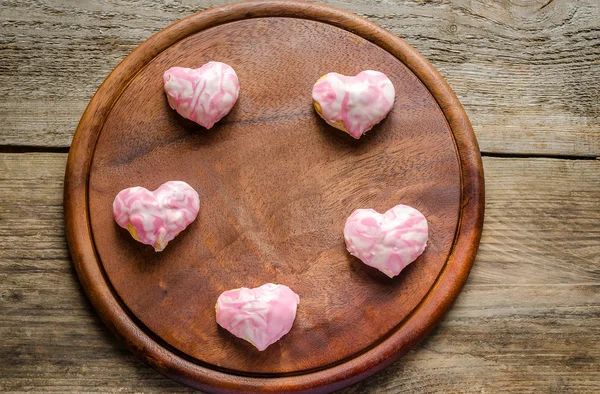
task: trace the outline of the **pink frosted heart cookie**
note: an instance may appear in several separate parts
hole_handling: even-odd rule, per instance
[[[208,129],[230,112],[238,98],[240,88],[238,78],[233,68],[226,64],[219,62],[210,62],[197,69],[174,67],[165,71],[163,76],[164,88],[170,107],[176,110],[180,115],[201,125]]]
[[[361,72],[355,76],[346,76],[336,73],[330,73],[320,78],[314,86],[312,92],[313,104],[317,112],[327,123],[336,128],[346,132],[356,139],[360,137],[385,118],[392,108],[395,97],[395,89],[389,78],[384,74],[377,71],[368,70]]]
[[[243,288],[226,291],[219,296],[216,305],[216,320],[219,325],[239,338],[245,339],[261,351],[277,341],[290,331],[295,319],[299,296],[286,286],[268,283],[256,288]]]
[[[144,244],[152,245],[157,252],[162,250],[166,247],[168,242],[172,240],[192,222],[196,219],[199,209],[199,195],[193,188],[183,181],[168,181],[152,192],[142,187],[133,187],[125,189],[118,193],[113,203],[113,213],[115,221],[122,227],[127,229],[134,239]]]
[[[390,277],[396,276],[409,264],[418,258],[423,252],[427,244],[428,236],[428,226],[427,221],[423,214],[410,206],[402,205],[397,205],[383,214],[377,212],[371,209],[356,209],[347,220],[344,229],[344,236],[347,248],[350,253],[368,265],[378,269]]]

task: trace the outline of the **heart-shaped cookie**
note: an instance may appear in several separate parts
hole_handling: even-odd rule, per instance
[[[395,97],[395,89],[389,78],[384,74],[378,71],[366,70],[354,76],[346,76],[336,73],[330,73],[320,78],[314,86],[312,92],[313,104],[318,114],[329,124],[336,128],[346,132],[357,139],[385,118],[392,108]]]
[[[193,188],[183,181],[168,181],[152,192],[142,187],[133,187],[125,189],[118,193],[113,203],[113,213],[115,221],[122,227],[127,229],[134,238],[141,243],[153,246],[157,252],[163,250],[169,241],[173,239],[191,223],[197,217],[199,209],[199,195]]]
[[[208,129],[230,112],[238,98],[240,88],[238,78],[233,68],[226,64],[219,62],[210,62],[197,69],[174,67],[165,71],[163,76],[164,88],[170,107],[176,110],[180,115],[201,125]]]
[[[428,226],[427,221],[423,214],[410,206],[402,205],[397,205],[383,214],[379,213],[372,209],[356,209],[347,220],[344,229],[344,236],[347,248],[350,253],[368,265],[378,269],[390,277],[396,276],[409,264],[418,258],[423,252],[427,244],[428,236]]]
[[[287,286],[269,283],[256,288],[243,288],[226,291],[219,296],[216,305],[216,320],[219,325],[236,336],[246,340],[255,346],[261,352],[289,332],[295,319],[299,296]]]

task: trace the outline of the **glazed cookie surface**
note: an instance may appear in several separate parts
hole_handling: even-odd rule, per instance
[[[236,289],[223,292],[218,298],[216,306],[216,320],[219,325],[236,336],[249,342],[261,351],[277,341],[290,331],[295,319],[297,306],[300,300],[298,295],[285,285],[268,283],[254,289],[244,288]]]
[[[423,252],[427,244],[428,236],[428,224],[424,215],[416,209],[405,205],[398,205],[381,214],[372,209],[356,209],[347,220],[344,229],[344,236],[348,252],[368,265],[374,267],[391,277],[397,276],[406,266],[418,258]]]
[[[125,189],[118,193],[113,203],[113,213],[115,221],[122,227],[127,229],[134,239],[144,244],[153,246],[156,252],[161,251],[167,246],[168,242],[172,240],[192,222],[196,219],[199,209],[199,195],[193,188],[183,181],[170,181],[163,184],[153,192],[143,187],[133,187]]]
[[[313,104],[317,113],[330,125],[347,133],[357,139],[384,119],[393,107],[395,96],[395,89],[389,78],[381,72],[370,70],[366,70],[354,76],[346,76],[336,73],[330,73],[320,78],[314,86],[312,92]]]
[[[224,63],[218,62],[210,62],[197,69],[173,67],[164,72],[163,78],[164,88],[170,107],[176,110],[180,115],[201,125],[208,129],[230,112],[238,98],[240,89],[238,77],[232,67]]]

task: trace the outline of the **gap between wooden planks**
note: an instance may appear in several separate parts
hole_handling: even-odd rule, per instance
[[[389,368],[343,393],[450,392],[548,391],[600,392],[600,259],[600,161],[535,158],[484,158],[486,177],[486,218],[480,250],[470,276],[456,303],[438,327],[418,348]],[[63,153],[0,153],[0,339],[0,391],[21,392],[146,392],[169,393],[192,392],[155,372],[134,357],[106,331],[85,298],[71,264],[64,235],[62,206],[63,178],[67,155]]]
[[[342,8],[365,17],[403,38],[429,60],[449,82],[463,104],[474,126],[483,152],[600,157],[600,106],[597,101],[600,88],[600,8],[595,0],[567,1],[468,1],[464,0],[430,1],[399,0],[394,2],[375,2],[368,0],[328,0],[319,2]],[[2,63],[0,67],[0,145],[27,145],[68,148],[80,117],[94,91],[115,66],[141,42],[176,20],[210,7],[232,2],[225,0],[200,0],[192,2],[168,2],[153,0],[101,2],[90,0],[73,1],[51,0],[43,2],[10,2],[0,8]]]

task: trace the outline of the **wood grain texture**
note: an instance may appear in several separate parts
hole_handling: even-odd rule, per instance
[[[600,390],[600,287],[600,204],[600,161],[483,158],[487,181],[486,221],[480,250],[468,281],[453,307],[429,338],[401,360],[368,380],[342,392],[346,394],[415,392],[426,393],[464,392],[555,392],[594,393]],[[101,323],[87,301],[76,278],[66,247],[62,208],[63,177],[67,154],[0,154],[0,338],[0,392],[190,393],[194,392],[158,374],[121,346]],[[552,173],[552,182],[538,182]]]
[[[444,76],[462,101],[471,119],[483,152],[566,155],[600,157],[600,115],[597,96],[600,86],[600,29],[597,22],[600,18],[600,9],[595,0],[566,1],[550,0],[489,2],[481,0],[422,1],[412,0],[374,2],[367,0],[329,0],[323,2],[364,16],[401,37],[420,51]],[[0,74],[0,145],[69,146],[83,109],[100,83],[117,64],[142,41],[174,21],[206,8],[231,2],[210,0],[165,2],[156,0],[124,1],[61,0],[5,1],[0,2],[0,47],[1,51]]]
[[[402,40],[358,16],[329,7],[301,2],[264,1],[219,8],[186,18],[144,42],[116,68],[98,90],[83,115],[71,147],[65,179],[65,218],[69,247],[82,285],[104,322],[136,355],[177,381],[213,392],[329,392],[362,380],[406,353],[431,330],[450,306],[465,281],[479,244],[483,217],[483,178],[480,154],[468,119],[454,93],[428,62]],[[376,279],[345,252],[339,233],[353,206],[368,206],[383,211],[401,201],[422,210],[428,219],[430,230],[429,245],[419,264],[413,264],[395,281]],[[133,182],[153,189],[174,175],[195,187],[204,196],[201,217],[165,252],[157,254],[123,236],[112,220],[111,205],[115,194]],[[347,75],[376,66],[388,75],[399,90],[394,109],[376,129],[359,141],[333,130],[315,116],[307,98],[314,81],[334,68]],[[257,355],[248,344],[233,342],[213,324],[213,302],[223,290],[244,286],[255,287],[271,281],[291,286],[304,300],[294,330],[276,345]],[[167,107],[162,89],[162,73],[174,65],[193,67],[215,58],[235,66],[245,93],[232,111],[214,130],[203,131],[182,120]],[[330,56],[330,41],[344,62]],[[349,287],[354,290],[352,297],[342,297]],[[268,66],[279,72],[264,74]]]
[[[466,286],[445,319],[420,346],[397,363],[343,393],[554,392],[599,393],[600,328],[600,236],[598,232],[600,190],[598,161],[488,158],[484,158],[487,191],[486,220],[480,251]],[[409,41],[444,75],[467,109],[483,152],[600,157],[598,106],[600,36],[598,24],[600,8],[594,0],[565,1],[403,0],[332,0],[323,2],[360,14]],[[0,392],[194,393],[155,372],[121,346],[101,323],[84,296],[69,259],[64,238],[62,199],[65,154],[0,154]],[[68,147],[80,117],[94,91],[111,70],[141,42],[170,23],[205,8],[226,3],[219,0],[136,1],[0,0],[0,146]]]
[[[218,26],[186,38],[162,52],[129,83],[103,124],[89,171],[89,211],[95,250],[110,284],[123,303],[150,330],[173,347],[208,365],[249,373],[283,374],[318,369],[354,357],[401,324],[427,293],[442,270],[453,246],[461,198],[459,167],[448,123],[427,89],[395,57],[355,35],[323,23],[287,18],[245,20]],[[369,69],[376,65],[400,88],[394,109],[383,122],[358,142],[333,129],[315,115],[309,96],[313,83],[339,63],[336,58],[327,59],[326,41],[335,41],[340,56],[365,54],[369,61],[359,60],[357,64]],[[341,229],[354,207],[372,207],[382,212],[401,201],[420,210],[427,216],[431,235],[423,258],[406,270],[400,281],[382,281],[384,276],[365,271],[345,249]],[[173,176],[188,183],[201,194],[201,212],[197,220],[160,254],[126,236],[114,222],[111,204],[119,190],[139,184],[152,190]],[[302,297],[294,329],[281,342],[258,354],[250,344],[234,342],[214,325],[214,303],[219,294],[234,287],[256,287],[269,282],[286,284]],[[182,119],[167,106],[163,91],[162,71],[176,65],[191,67],[216,58],[235,67],[244,91],[230,115],[208,132]],[[344,74],[355,73],[357,62],[348,61],[338,70]],[[270,65],[281,73],[264,78],[264,69]],[[345,288],[355,288],[355,297],[343,297]],[[296,53],[311,54],[298,59]],[[393,318],[383,311],[395,311]],[[285,36],[285,45],[276,44]],[[72,153],[80,147],[74,143]]]

